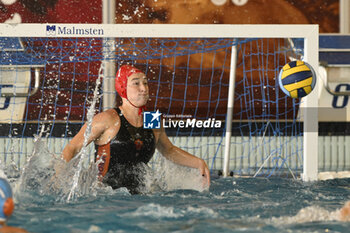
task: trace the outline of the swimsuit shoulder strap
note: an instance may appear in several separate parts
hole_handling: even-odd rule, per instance
[[[114,108],[114,109],[121,117],[123,114],[121,112],[120,108],[118,107]]]
[[[127,128],[132,126],[127,120],[121,111],[121,109],[119,108],[114,108],[114,109],[118,114],[120,118],[121,122],[121,128],[125,127]]]

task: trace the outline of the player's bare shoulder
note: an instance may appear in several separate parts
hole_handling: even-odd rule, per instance
[[[113,121],[120,120],[119,117],[118,113],[113,109],[109,109],[104,111],[100,113],[99,113],[94,116],[94,121],[99,121],[104,120],[102,121],[108,122]]]
[[[117,112],[113,109],[109,109],[96,115],[93,120],[93,125],[102,132],[100,136],[96,139],[95,144],[99,145],[103,145],[109,142],[118,132],[120,128],[120,118]]]
[[[113,109],[109,109],[107,110],[102,112],[94,116],[93,120],[93,124],[96,125],[102,124],[102,125],[107,128],[114,127],[120,128],[118,127],[120,124],[120,118],[117,112]]]

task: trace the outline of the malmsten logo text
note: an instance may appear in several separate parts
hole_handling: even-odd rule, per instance
[[[46,33],[48,36],[63,35],[73,35],[71,36],[78,35],[86,35],[99,36],[104,35],[104,32],[102,28],[82,28],[74,26],[67,26],[51,25],[47,25],[46,28]]]

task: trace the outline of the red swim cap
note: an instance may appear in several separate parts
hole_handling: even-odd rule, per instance
[[[126,98],[127,100],[127,83],[128,77],[136,73],[143,73],[142,71],[130,65],[122,65],[119,69],[116,75],[115,82],[115,88],[118,93],[122,98]]]

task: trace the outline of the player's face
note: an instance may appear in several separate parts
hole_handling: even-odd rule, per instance
[[[127,94],[129,101],[131,101],[135,106],[139,107],[144,106],[147,102],[149,98],[148,80],[147,79],[144,73],[137,73],[128,77],[127,90]]]

